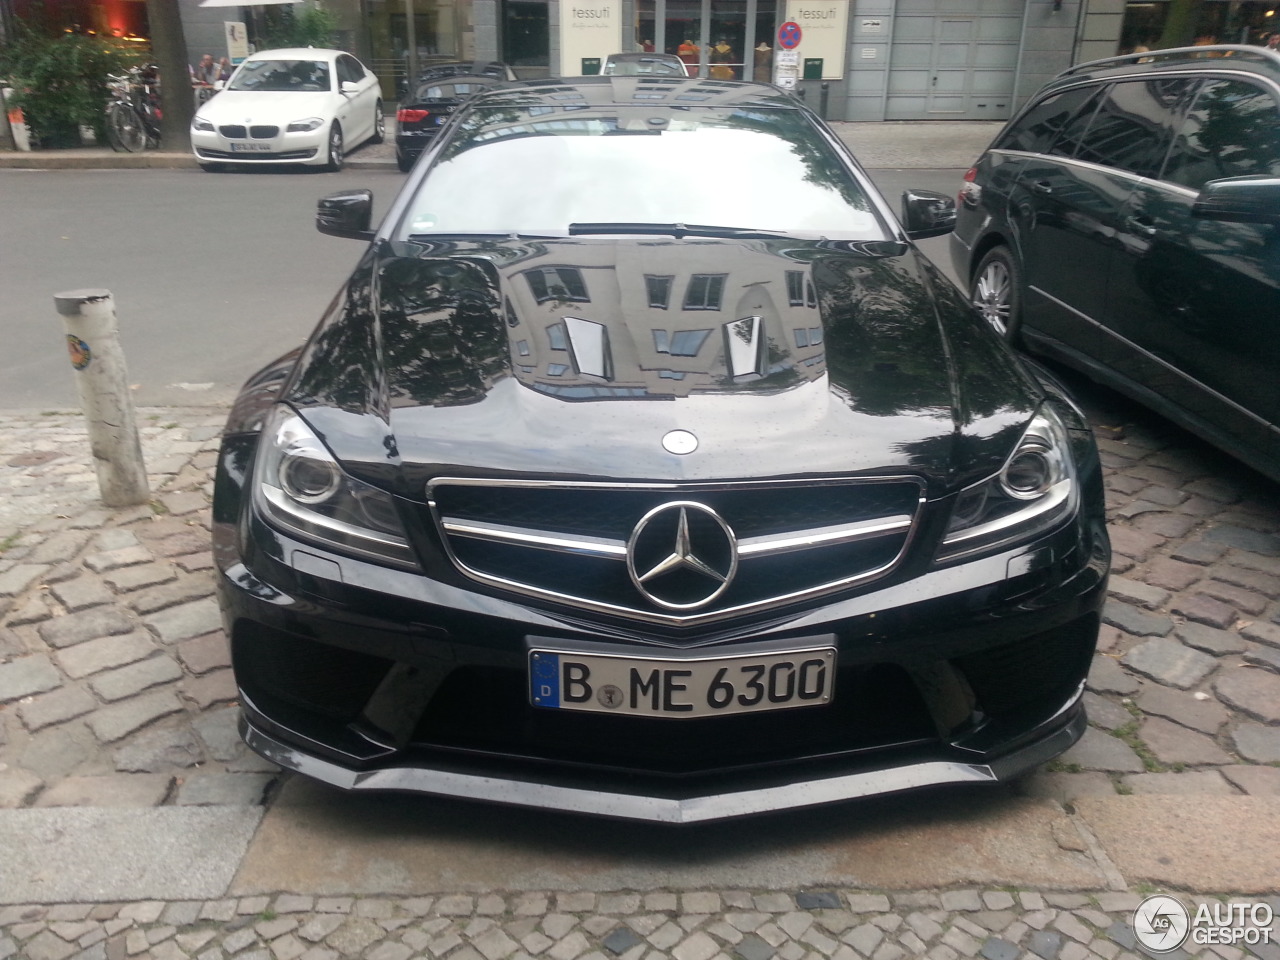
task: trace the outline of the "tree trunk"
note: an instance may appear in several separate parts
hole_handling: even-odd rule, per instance
[[[1163,32],[1157,44],[1158,48],[1166,49],[1191,45],[1194,41],[1202,0],[1171,0]]]
[[[186,49],[178,0],[146,0],[151,36],[152,53],[160,70],[163,117],[161,123],[161,146],[165,151],[190,152],[190,125],[195,112],[194,98],[187,60]]]

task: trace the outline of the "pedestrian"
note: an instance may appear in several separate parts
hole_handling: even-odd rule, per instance
[[[191,79],[197,107],[207,101],[214,93],[213,83],[218,79],[218,66],[215,62],[212,54],[206,53],[196,65],[191,68]]]
[[[224,56],[220,59],[218,67],[218,81],[225,82],[229,80],[234,70],[233,66],[228,58]]]

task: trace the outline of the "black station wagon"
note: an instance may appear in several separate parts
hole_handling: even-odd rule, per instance
[[[670,823],[726,818],[942,784],[989,784],[1019,776],[1069,747],[1084,731],[1083,685],[1096,642],[1109,562],[1097,449],[1083,416],[1050,375],[1014,354],[912,242],[951,230],[955,202],[940,194],[906,193],[900,222],[838,139],[794,98],[762,84],[626,76],[516,83],[470,97],[424,153],[376,230],[368,190],[321,200],[319,229],[368,242],[366,253],[306,344],[251,378],[228,420],[216,479],[214,533],[220,592],[249,745],[281,765],[345,789],[405,791]]]
[[[971,299],[997,331],[1032,351],[1060,360],[1144,403],[1271,477],[1280,476],[1280,53],[1256,47],[1220,46],[1140,53],[1077,65],[1056,78],[1011,121],[965,177],[951,248],[957,271],[971,282]]]

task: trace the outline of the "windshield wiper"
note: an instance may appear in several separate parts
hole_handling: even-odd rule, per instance
[[[670,235],[678,239],[688,236],[770,239],[791,236],[785,232],[748,228],[676,223],[610,222],[583,222],[569,224],[568,231],[570,236],[597,234],[639,234]]]
[[[564,238],[553,235],[544,235],[506,232],[496,233],[443,232],[439,233],[415,233],[408,235],[406,239],[413,241],[453,240],[495,241],[510,240],[551,240]]]

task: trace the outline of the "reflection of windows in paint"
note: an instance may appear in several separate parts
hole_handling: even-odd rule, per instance
[[[649,306],[653,308],[664,309],[668,308],[673,277],[669,276],[662,276],[646,275],[645,280]]]
[[[528,341],[522,340],[517,343],[517,348],[519,356],[529,356],[531,352]]]
[[[805,288],[806,290],[806,305],[810,307],[817,307],[817,299],[815,287],[811,281],[806,280]]]
[[[794,331],[796,347],[817,346],[821,344],[823,340],[823,331],[821,327],[814,327],[812,328],[799,328]]]
[[[550,376],[557,377],[561,376],[568,371],[569,367],[566,364],[554,363],[547,366],[547,374]]]
[[[697,355],[710,333],[709,329],[701,330],[677,331],[671,335],[669,353],[673,356],[679,356],[692,357]]]
[[[686,373],[681,371],[665,370],[660,370],[659,373],[660,378],[665,379],[669,379],[678,381],[685,379]]]
[[[823,329],[820,327],[816,327],[812,328],[809,328],[809,334],[808,341],[811,346],[816,346],[822,344],[823,340]]]
[[[572,267],[544,267],[526,271],[525,276],[535,298],[539,303],[551,300],[588,302],[589,298],[585,284],[580,271]]]
[[[564,351],[568,349],[566,332],[564,325],[560,323],[548,325],[547,330],[550,348],[557,351]]]
[[[655,329],[653,332],[654,346],[655,352],[663,354],[670,354],[669,337],[668,332],[664,329]]]
[[[725,275],[693,275],[690,279],[683,305],[685,310],[719,310],[721,306]]]
[[[804,304],[804,282],[805,276],[802,271],[786,271],[786,282],[789,306],[800,306]]]
[[[805,347],[809,345],[808,332],[806,328],[798,328],[794,330],[794,336],[796,347]]]

